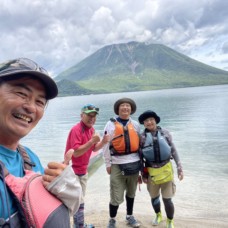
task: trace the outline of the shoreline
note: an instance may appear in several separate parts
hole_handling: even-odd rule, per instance
[[[95,161],[89,170],[89,177],[85,199],[85,222],[88,224],[93,224],[95,227],[106,228],[109,220],[109,176],[106,172],[102,157],[101,157]],[[210,218],[204,217],[196,217],[195,214],[194,208],[185,207],[185,205],[180,205],[175,201],[175,197],[179,198],[178,197],[178,193],[173,199],[175,208],[174,223],[175,227],[182,228],[206,228],[210,226],[212,228],[226,228],[228,223],[228,218],[223,219],[210,217],[205,210],[205,215]],[[152,221],[155,216],[154,212],[153,212],[148,193],[146,189],[146,185],[142,184],[137,190],[135,199],[134,208],[134,215],[136,219],[140,222],[142,228],[152,227]],[[125,202],[123,202],[119,207],[116,219],[117,223],[116,222],[117,227],[122,228],[128,227],[125,221],[126,211]],[[163,202],[161,208],[163,217],[163,221],[161,223],[158,227],[165,227],[166,223],[166,217],[164,209]],[[184,215],[183,210],[185,213]]]
[[[174,224],[176,228],[209,228],[207,227],[216,228],[226,228],[227,226],[227,222],[225,221],[220,221],[211,219],[201,218],[203,219],[195,218],[188,219],[186,218],[180,218],[176,217],[174,220]],[[107,210],[101,210],[103,211],[95,212],[86,212],[85,215],[85,220],[88,224],[92,224],[96,227],[103,228],[107,227],[108,223],[108,214]],[[141,224],[140,228],[144,228],[153,227],[152,222],[153,216],[147,215],[141,215],[137,213],[134,213],[134,215],[140,223]],[[129,228],[125,221],[125,213],[121,212],[118,212],[118,214],[116,218],[117,223],[116,224],[117,228]],[[166,221],[164,217],[161,223],[157,226],[155,227],[166,227]]]

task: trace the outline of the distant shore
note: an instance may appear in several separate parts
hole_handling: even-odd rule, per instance
[[[101,159],[99,160],[90,168],[90,173],[85,200],[85,222],[89,224],[93,224],[96,228],[98,227],[103,228],[107,227],[109,216],[108,208],[109,202],[109,177],[106,171]],[[221,219],[211,218],[195,218],[191,216],[195,213],[188,208],[188,218],[184,217],[179,213],[184,206],[185,205],[177,205],[174,200],[175,207],[176,211],[174,221],[175,227],[180,228],[226,228],[228,227],[228,218]],[[152,221],[154,217],[154,213],[151,206],[149,196],[146,189],[146,185],[140,185],[140,189],[137,190],[136,194],[134,210],[134,215],[141,225],[141,228],[153,227],[152,225]],[[125,218],[126,214],[125,213],[125,202],[120,205],[117,216],[117,227],[121,228],[130,227],[126,225]],[[166,223],[166,218],[163,205],[162,206],[163,222],[157,227],[165,227]]]

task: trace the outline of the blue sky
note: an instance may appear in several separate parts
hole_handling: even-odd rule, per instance
[[[0,62],[19,57],[27,57],[32,59],[48,70],[51,75],[55,76],[72,66],[99,49],[107,45],[132,41],[147,42],[163,44],[179,52],[208,65],[216,67],[228,71],[228,1],[224,0],[106,0],[1,0],[0,7]]]

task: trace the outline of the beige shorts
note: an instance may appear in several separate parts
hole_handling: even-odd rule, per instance
[[[84,199],[86,191],[88,176],[88,172],[87,174],[80,176],[76,175],[80,182],[81,188],[82,186],[82,192],[81,203],[84,203]]]
[[[121,204],[124,200],[124,193],[129,197],[134,199],[137,188],[138,179],[138,175],[140,174],[137,173],[133,175],[126,176],[122,175],[119,165],[115,164],[112,164],[111,168],[110,183],[110,197],[111,195],[110,203],[113,205],[117,206]]]
[[[158,185],[156,185],[151,181],[151,177],[148,177],[147,188],[147,189],[149,193],[151,198],[155,198],[160,195],[160,191],[161,192],[162,198],[172,198],[175,194],[176,190],[176,186],[174,182],[175,181],[170,181],[166,183]]]

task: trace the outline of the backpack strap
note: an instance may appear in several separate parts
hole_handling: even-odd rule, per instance
[[[31,162],[31,161],[25,149],[22,145],[18,145],[18,148],[17,149],[21,155],[23,160],[23,166],[25,170],[31,170],[33,169],[31,168],[36,166],[35,163]],[[2,161],[0,161],[0,178],[2,179],[8,175],[9,173],[9,172]]]
[[[0,163],[0,177],[3,181],[4,177],[6,177],[9,173],[4,164],[1,160]]]
[[[31,170],[33,169],[31,168],[36,166],[35,163],[31,162],[30,158],[29,158],[28,154],[23,146],[19,144],[17,149],[21,155],[23,159],[23,163],[24,163],[23,165],[25,170]]]

